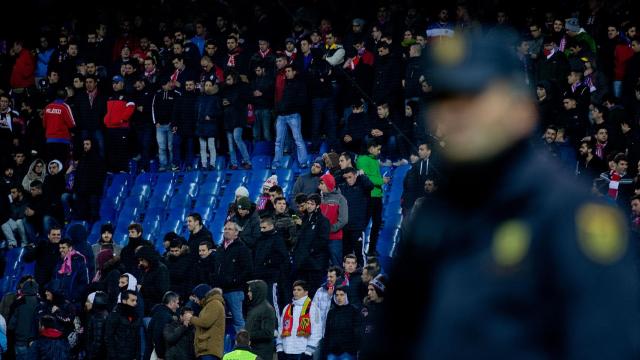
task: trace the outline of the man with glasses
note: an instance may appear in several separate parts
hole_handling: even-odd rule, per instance
[[[531,34],[531,40],[529,40],[529,54],[532,60],[537,60],[542,52],[543,42],[544,36],[543,38],[542,28],[537,23],[533,23],[533,24],[529,26],[530,36]]]

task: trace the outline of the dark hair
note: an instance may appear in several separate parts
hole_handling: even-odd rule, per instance
[[[294,282],[292,288],[294,288],[298,286],[302,288],[305,291],[309,291],[309,286],[306,281],[302,280],[298,280]]]
[[[548,130],[554,130],[556,132],[558,131],[558,127],[552,124],[551,124],[547,126],[546,125],[545,131]]]
[[[173,61],[174,60],[184,61],[184,56],[181,54],[175,54],[173,55],[171,60]],[[174,44],[178,44],[180,45],[182,44],[176,43]]]
[[[635,195],[630,198],[630,202],[634,200],[639,200],[640,202],[640,195]]]
[[[593,150],[594,146],[594,145],[593,141],[589,141],[585,140],[580,142],[580,146],[584,144],[586,144],[588,150]]]
[[[65,99],[67,97],[67,93],[66,89],[62,88],[57,90],[56,89],[55,97],[56,95],[56,99]]]
[[[127,230],[135,230],[139,233],[141,234],[143,233],[143,229],[141,224],[137,223],[133,223],[129,225],[128,224]]]
[[[279,196],[274,199],[274,204],[279,202],[280,201],[285,201],[286,204],[286,198],[281,196]]]
[[[16,191],[20,193],[24,193],[24,189],[22,185],[16,182],[14,182],[9,186],[10,190],[12,189],[16,189]]]
[[[379,141],[375,138],[370,138],[367,142],[366,144],[367,148],[368,149],[372,147],[376,147],[381,145]]]
[[[373,278],[379,274],[380,272],[379,268],[376,265],[369,263],[363,268],[366,270],[367,270],[368,275],[372,277]]]
[[[283,190],[280,186],[276,185],[273,185],[273,186],[269,188],[269,192],[276,192],[278,194],[283,194]]]
[[[170,241],[170,245],[169,248],[181,248],[183,244],[182,238],[178,237],[176,238],[175,238]]]
[[[178,312],[178,315],[183,315],[187,312],[191,312],[193,313],[194,311],[190,306],[186,305],[182,307],[181,307]]]
[[[206,246],[208,250],[213,249],[214,247],[213,243],[212,243],[209,241],[201,241],[199,244],[199,246],[205,245]]]
[[[617,164],[622,161],[627,161],[628,163],[628,159],[626,155],[622,153],[617,153],[619,154],[616,154],[613,160],[616,164]]]
[[[343,262],[346,262],[347,259],[351,259],[356,260],[357,263],[357,256],[354,254],[348,254],[343,257]]]
[[[260,223],[265,222],[269,223],[273,225],[275,222],[274,218],[270,215],[260,216]]]
[[[200,214],[196,212],[188,214],[188,217],[192,217],[194,221],[198,221],[201,226],[202,224],[202,218]]]
[[[297,195],[296,193],[294,200],[296,204],[298,204],[305,203],[307,200],[307,195],[303,193],[298,193]]]
[[[343,272],[342,268],[341,268],[338,266],[330,266],[327,270],[327,272],[335,272],[338,277],[342,276]]]
[[[307,200],[308,201],[313,201],[316,205],[317,206],[321,204],[321,196],[315,193],[313,194],[308,195]]]
[[[293,70],[291,71],[296,71],[296,67],[292,64],[288,64],[283,68],[285,69],[289,68]]]
[[[41,180],[34,180],[29,184],[30,186],[30,188],[42,188],[43,183],[42,182]]]
[[[250,333],[246,330],[242,329],[236,334],[235,341],[238,346],[242,346],[247,347],[250,345]]]
[[[348,167],[344,169],[344,174],[351,173],[356,174],[357,172],[358,171],[354,168],[352,167]]]
[[[131,295],[138,297],[136,296],[138,296],[136,292],[132,290],[126,290],[121,293],[121,302],[123,302],[129,299]]]
[[[62,231],[62,229],[59,225],[55,224],[49,229],[49,233],[50,235],[51,231],[56,230]]]
[[[68,246],[73,247],[73,245],[71,239],[67,237],[63,237],[59,243],[59,245],[60,245],[64,244]]]
[[[163,238],[163,242],[170,242],[174,239],[178,237],[178,236],[175,232],[171,231],[171,232],[166,233]]]
[[[163,296],[162,300],[162,304],[167,305],[171,302],[180,300],[179,299],[179,295],[176,293],[172,291],[167,291]]]
[[[338,291],[342,291],[343,292],[346,294],[348,294],[348,286],[344,285],[337,285],[335,288],[334,293]]]

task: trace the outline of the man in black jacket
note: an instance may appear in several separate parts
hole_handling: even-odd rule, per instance
[[[153,248],[152,244],[142,238],[143,230],[141,225],[137,223],[133,223],[128,226],[128,231],[129,237],[127,245],[122,248],[121,255],[121,261],[125,268],[125,271],[133,275],[139,280],[141,272],[138,266],[138,261],[136,255],[136,249],[140,246],[145,246]]]
[[[298,236],[296,245],[293,251],[292,279],[303,280],[309,284],[309,289],[314,289],[319,288],[323,281],[329,261],[329,250],[328,246],[330,227],[329,220],[321,214],[319,207],[321,202],[319,194],[313,194],[308,197],[306,205],[306,213],[302,220],[302,225],[298,232]],[[312,290],[313,294],[308,295],[312,298],[316,290]]]
[[[102,130],[102,122],[107,110],[106,103],[107,97],[103,94],[101,94],[98,88],[98,81],[96,75],[86,75],[85,80],[85,91],[76,94],[72,107],[74,118],[76,120],[76,130],[80,136],[76,138],[82,139],[85,138],[91,138],[95,140],[97,149],[100,155],[104,158],[104,138]]]
[[[11,307],[12,312],[7,324],[7,328],[14,333],[14,344],[16,352],[24,354],[25,358],[30,359],[29,355],[34,356],[34,350],[30,345],[37,337],[38,333],[37,326],[37,318],[40,305],[37,294],[38,292],[38,284],[33,280],[28,280],[22,286],[20,293]]]
[[[92,360],[103,359],[106,352],[107,351],[105,334],[107,319],[109,315],[109,301],[107,293],[100,291],[94,293],[94,297],[88,317],[86,329],[86,358]]]
[[[254,70],[256,75],[251,84],[252,97],[251,102],[254,108],[255,122],[253,126],[253,131],[254,141],[258,141],[262,140],[271,141],[272,137],[271,127],[272,127],[272,113],[274,98],[275,82],[272,74],[268,73],[268,69],[262,61],[257,63]],[[271,68],[275,67],[272,63]]]
[[[223,291],[225,303],[232,314],[233,324],[236,332],[243,328],[245,323],[242,311],[242,303],[244,299],[244,290],[246,283],[250,279],[253,267],[250,250],[245,246],[243,242],[238,240],[240,230],[238,224],[232,221],[227,221],[224,227],[224,241],[216,252],[216,268],[214,274],[214,284],[218,285]]]
[[[188,244],[190,251],[191,255],[195,258],[199,253],[199,246],[204,242],[208,242],[213,244],[212,234],[203,224],[201,215],[198,213],[192,213],[187,216],[187,227],[190,234]]]
[[[150,341],[146,343],[148,344],[147,351],[151,355],[151,349],[154,348],[158,359],[165,359],[166,345],[163,334],[165,326],[171,322],[176,315],[176,311],[178,308],[180,299],[179,295],[172,291],[169,291],[163,295],[162,304],[159,304],[154,307],[151,313],[151,319],[148,325],[148,331],[147,333]]]
[[[83,220],[94,221],[98,219],[99,215],[99,202],[103,191],[103,187],[106,175],[106,170],[103,158],[93,146],[94,141],[88,138],[83,140],[83,152],[77,164],[73,190],[74,194],[75,217]]]
[[[180,359],[189,360],[195,358],[194,340],[195,332],[194,326],[190,324],[187,318],[195,313],[192,308],[188,306],[184,306],[179,311],[179,318],[175,319],[164,327],[163,333],[166,344],[166,349],[165,353],[166,359],[171,359],[176,360]]]
[[[364,261],[362,251],[362,245],[363,233],[368,223],[367,211],[370,201],[370,195],[374,185],[366,175],[360,173],[355,169],[351,167],[344,170],[344,176],[345,182],[339,186],[342,195],[346,198],[348,206],[348,222],[343,229],[343,254],[355,254],[359,264],[364,265]]]
[[[306,84],[296,77],[296,71],[294,65],[287,65],[285,68],[285,85],[283,95],[281,101],[276,104],[276,113],[278,114],[276,122],[276,135],[275,156],[273,162],[272,168],[277,169],[280,165],[283,155],[283,149],[284,137],[287,132],[287,127],[291,128],[297,149],[298,161],[302,169],[308,167],[306,145],[302,137],[301,128],[301,114],[307,105],[307,97]]]
[[[265,281],[267,285],[267,301],[273,305],[273,284],[278,283],[278,302],[284,304],[287,300],[288,296],[282,296],[284,301],[280,301],[280,296],[291,292],[285,292],[289,280],[285,277],[288,272],[288,255],[282,235],[275,227],[275,220],[270,216],[263,216],[260,220],[261,237],[257,241],[253,259],[254,269],[252,279],[256,279]]]
[[[24,261],[29,262],[35,261],[35,272],[34,276],[35,280],[38,284],[47,284],[53,277],[55,269],[55,266],[60,256],[59,250],[59,246],[62,236],[62,232],[60,226],[54,226],[49,231],[47,240],[41,240],[36,244],[31,243],[26,247],[26,251],[24,257]]]
[[[160,255],[151,247],[144,246],[135,252],[139,262],[139,266],[142,271],[139,284],[140,288],[139,291],[143,298],[145,307],[145,315],[150,314],[151,309],[157,304],[161,303],[164,294],[169,290],[170,284],[169,272],[166,266],[160,260]]]
[[[407,212],[411,210],[416,200],[420,197],[425,195],[424,186],[426,180],[429,175],[434,175],[434,162],[431,155],[432,152],[430,147],[426,142],[418,145],[418,156],[419,160],[415,162],[405,176],[403,182],[403,191],[401,203],[404,215],[406,216]]]
[[[207,241],[203,241],[199,244],[198,251],[198,257],[192,276],[192,284],[206,284],[210,286],[213,284],[213,272],[215,268],[215,250],[213,242]]]
[[[159,80],[161,88],[154,96],[152,102],[152,118],[156,128],[156,138],[158,145],[160,167],[161,171],[167,169],[173,158],[173,133],[171,127],[174,105],[177,99],[182,94],[174,89],[174,83],[170,77],[166,77]]]
[[[320,57],[316,57],[312,59],[307,78],[308,82],[309,94],[311,98],[312,126],[312,132],[313,136],[311,150],[313,152],[319,151],[322,133],[326,134],[329,149],[335,150],[337,145],[336,131],[337,125],[337,121],[336,106],[333,94],[332,77],[333,68],[328,62]]]
[[[146,171],[149,171],[149,162],[152,156],[152,152],[155,148],[153,142],[155,131],[155,127],[152,118],[152,107],[153,99],[156,93],[155,87],[147,82],[150,80],[140,77],[134,83],[134,90],[133,97],[136,104],[136,109],[132,117],[131,126],[136,135],[137,143],[137,150],[139,154],[140,162],[140,168]]]
[[[131,290],[125,290],[121,296],[122,301],[116,307],[109,315],[107,319],[105,337],[107,345],[107,354],[109,360],[126,360],[137,359],[140,355],[140,336],[141,318],[138,316],[135,308],[138,300],[135,292]]]
[[[173,161],[172,170],[179,170],[182,161],[186,166],[189,171],[191,168],[191,164],[194,156],[195,130],[197,119],[197,108],[198,94],[196,90],[196,85],[195,78],[190,78],[185,80],[184,90],[179,98],[177,98],[173,108],[172,124],[173,140]]]
[[[183,298],[187,298],[192,286],[191,267],[194,258],[190,253],[188,247],[183,246],[185,240],[181,237],[179,237],[170,241],[169,253],[166,265],[169,275],[169,289],[174,292],[175,292]]]

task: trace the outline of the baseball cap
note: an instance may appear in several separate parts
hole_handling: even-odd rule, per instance
[[[122,76],[118,75],[114,76],[113,75],[112,82],[115,83],[120,82],[124,82],[124,78]]]

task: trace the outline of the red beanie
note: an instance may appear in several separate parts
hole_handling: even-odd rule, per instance
[[[336,186],[336,183],[334,177],[330,173],[326,173],[320,177],[321,181],[325,184],[330,192],[334,191]]]

